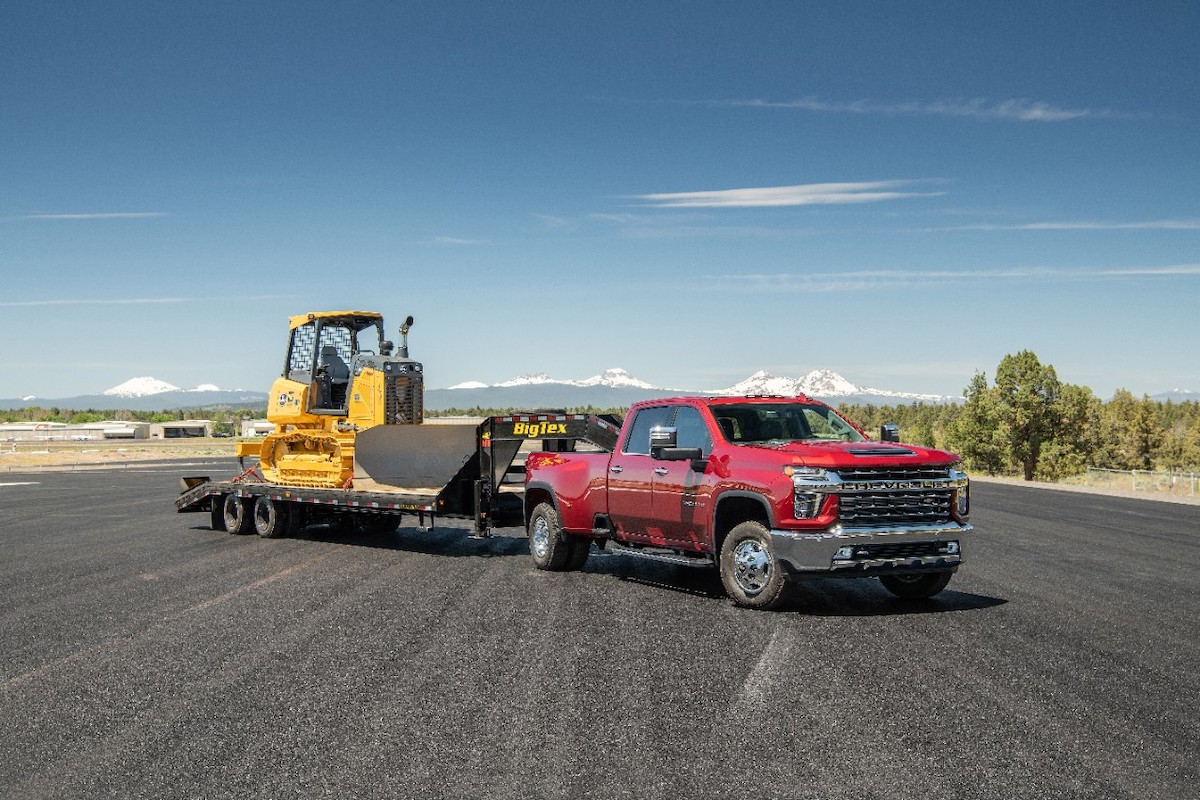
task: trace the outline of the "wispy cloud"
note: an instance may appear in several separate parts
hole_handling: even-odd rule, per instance
[[[531,216],[546,228],[551,229],[568,229],[576,227],[578,223],[575,219],[569,217],[539,213],[534,212]]]
[[[19,219],[34,220],[92,220],[115,219],[136,219],[170,217],[166,212],[98,212],[96,213],[33,213],[19,216]]]
[[[177,296],[168,297],[118,298],[101,299],[91,298],[48,298],[19,301],[0,301],[0,308],[17,308],[79,306],[116,306],[173,304],[201,302],[203,298]],[[240,302],[249,301],[270,301],[295,299],[299,295],[289,294],[264,294],[262,295],[240,295],[233,299]]]
[[[872,182],[807,184],[771,187],[760,187],[688,192],[660,193],[633,195],[632,199],[643,200],[649,207],[664,208],[751,208],[866,203],[908,198],[939,196],[945,192],[927,192],[897,191],[905,187],[930,181],[897,180]]]
[[[1200,219],[1165,219],[1159,220],[1124,222],[1100,221],[1058,221],[1012,224],[979,224],[923,229],[929,232],[971,231],[1074,231],[1137,230],[1200,230]]]
[[[60,298],[17,301],[0,301],[0,307],[18,308],[22,307],[59,306],[95,306],[159,304],[182,303],[190,301],[194,298],[180,297],[161,297],[157,298],[125,298],[103,299]]]
[[[1129,116],[1109,109],[1065,108],[1045,102],[1026,99],[993,100],[986,98],[960,98],[917,101],[884,102],[866,99],[852,100],[824,100],[814,95],[790,100],[740,99],[701,101],[695,104],[721,107],[775,109],[868,116],[934,116],[983,120],[1004,120],[1026,122],[1059,122],[1089,118],[1125,118]]]
[[[425,240],[421,243],[429,245],[450,246],[468,246],[484,244],[484,240],[446,236],[436,236],[431,239]]]
[[[950,283],[989,283],[1070,282],[1111,279],[1172,277],[1200,277],[1200,263],[1152,267],[1063,269],[1046,267],[1025,267],[1000,270],[863,270],[842,272],[725,274],[708,276],[700,285],[711,290],[752,294],[787,292],[830,293],[944,285]]]

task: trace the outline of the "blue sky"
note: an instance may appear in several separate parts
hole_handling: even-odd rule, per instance
[[[1003,355],[1032,349],[1064,379],[1107,397],[1119,386],[1139,394],[1200,387],[1196,310],[1200,284],[1200,7],[1195,2],[1107,3],[585,3],[5,2],[0,5],[0,331],[0,396],[62,397],[103,390],[135,376],[265,390],[282,365],[289,314],[354,307],[385,312],[391,329],[414,314],[411,343],[432,388],[544,370],[557,378],[583,378],[615,365],[662,386],[725,387],[760,369],[795,377],[823,367],[875,388],[959,395],[979,369],[991,376]]]

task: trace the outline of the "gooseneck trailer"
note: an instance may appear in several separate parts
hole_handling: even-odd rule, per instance
[[[578,446],[608,452],[616,445],[620,422],[612,417],[579,414],[533,413],[488,417],[478,424],[431,424],[378,427],[359,432],[354,455],[354,475],[342,488],[304,487],[267,482],[253,465],[230,480],[214,480],[207,476],[181,478],[181,493],[174,503],[180,513],[210,513],[211,528],[237,534],[255,533],[270,538],[293,534],[309,524],[340,521],[363,531],[394,531],[405,514],[415,516],[421,526],[433,526],[438,518],[472,520],[472,536],[489,537],[495,527],[524,525],[524,464],[516,459],[524,448],[556,453],[574,451]]]

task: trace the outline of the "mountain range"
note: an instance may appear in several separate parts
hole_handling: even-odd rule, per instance
[[[636,378],[624,369],[614,368],[582,380],[559,380],[542,373],[522,375],[496,384],[470,381],[439,389],[425,388],[425,407],[432,410],[483,408],[512,408],[625,407],[638,400],[681,395],[731,395],[764,394],[791,396],[803,394],[834,403],[893,405],[911,403],[959,403],[960,397],[892,391],[857,385],[830,369],[813,370],[801,378],[775,376],[762,370],[729,387],[721,389],[667,388]],[[97,394],[51,399],[29,396],[0,400],[0,408],[15,409],[37,405],[76,409],[152,411],[175,409],[206,408],[253,409],[266,407],[267,392],[247,390],[224,390],[213,384],[203,384],[188,390],[151,377],[136,377]],[[1181,402],[1188,401],[1200,402],[1200,392],[1178,389],[1150,396],[1152,400]]]

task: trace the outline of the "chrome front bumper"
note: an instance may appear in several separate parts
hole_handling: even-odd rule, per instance
[[[818,531],[789,531],[774,529],[770,531],[773,552],[789,571],[795,573],[819,573],[843,575],[933,571],[957,568],[962,562],[965,540],[973,529],[970,524],[952,523],[904,526],[885,529],[844,527],[840,525]]]

